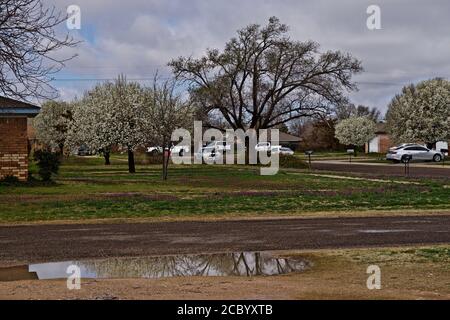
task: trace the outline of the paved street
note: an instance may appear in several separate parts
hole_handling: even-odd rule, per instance
[[[392,164],[388,163],[386,164],[364,163],[353,163],[342,161],[313,161],[312,164],[313,169],[340,172],[346,172],[366,174],[376,176],[383,176],[387,177],[398,176],[405,176],[405,171],[404,164]],[[443,178],[450,179],[450,167],[443,167],[439,165],[432,166],[430,165],[426,166],[421,164],[413,164],[410,165],[410,177],[425,178]]]
[[[389,217],[345,218],[250,220],[207,222],[169,222],[147,223],[45,225],[0,227],[0,266],[15,265],[36,262],[63,261],[73,259],[107,257],[116,256],[135,256],[228,251],[316,249],[323,248],[341,248],[422,244],[450,243],[450,215],[437,216]]]

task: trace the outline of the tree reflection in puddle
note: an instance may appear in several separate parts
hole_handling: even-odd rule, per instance
[[[308,261],[300,259],[277,258],[266,252],[241,252],[237,253],[162,256],[156,257],[122,258],[112,258],[96,260],[59,262],[55,263],[33,264],[28,266],[28,274],[24,273],[23,277],[29,277],[29,273],[36,274],[38,279],[59,279],[68,277],[66,271],[68,266],[75,265],[80,267],[82,278],[154,278],[196,276],[269,276],[303,271],[310,266]],[[1,273],[8,275],[7,269],[0,269],[0,282],[2,279]],[[13,278],[17,278],[18,274],[16,272]],[[10,274],[7,280],[12,280]]]

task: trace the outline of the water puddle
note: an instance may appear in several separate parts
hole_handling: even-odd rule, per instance
[[[0,268],[0,281],[64,279],[68,277],[67,268],[72,265],[79,266],[81,273],[81,278],[100,279],[129,278],[153,278],[199,276],[267,276],[284,274],[303,271],[311,266],[307,260],[299,259],[278,258],[266,252],[240,252],[238,253],[204,254],[198,255],[182,255],[130,258],[113,258],[36,264],[7,268]]]
[[[357,230],[361,233],[392,233],[409,232],[413,232],[417,230],[403,229],[376,229],[370,230],[370,229],[368,230]]]

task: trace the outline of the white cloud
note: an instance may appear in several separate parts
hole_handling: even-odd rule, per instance
[[[131,0],[125,1],[113,0],[78,0],[82,13],[82,25],[91,30],[95,41],[86,41],[74,50],[79,54],[78,58],[68,63],[66,71],[83,77],[104,78],[114,77],[119,73],[126,73],[129,77],[148,78],[157,70],[168,73],[166,65],[169,60],[181,55],[200,55],[208,47],[222,48],[225,42],[233,36],[236,30],[252,23],[265,23],[269,17],[274,15],[290,26],[292,39],[305,40],[311,39],[320,43],[323,49],[336,49],[349,52],[362,61],[366,72],[354,79],[364,82],[360,86],[360,91],[351,95],[354,102],[372,105],[384,110],[390,99],[401,90],[402,84],[437,76],[450,77],[450,42],[448,36],[450,29],[450,21],[447,16],[450,11],[450,3],[445,0],[426,2],[418,0],[377,1],[382,13],[382,30],[369,31],[366,27],[366,9],[373,1],[355,0],[326,1],[322,0],[236,0],[220,1],[194,0],[184,1]],[[66,96],[89,87],[92,83],[74,83],[56,84],[64,90]],[[64,10],[67,5],[72,4],[72,0],[53,0],[56,6]]]

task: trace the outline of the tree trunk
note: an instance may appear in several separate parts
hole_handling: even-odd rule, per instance
[[[166,162],[165,158],[166,156],[165,147],[163,147],[162,160],[162,179],[165,180],[166,174],[165,176],[166,168]]]
[[[129,147],[128,150],[128,161],[129,173],[135,173],[135,165],[134,154],[133,150]]]
[[[57,146],[59,147],[60,155],[63,156],[64,154],[64,143],[61,143]]]
[[[164,180],[167,180],[168,176],[168,167],[170,159],[170,148],[167,152],[167,153],[165,161],[166,161],[165,164]]]
[[[103,153],[105,161],[105,165],[108,165],[112,164],[110,162],[110,152],[105,152]]]
[[[167,180],[168,176],[168,168],[170,157],[170,149],[166,151],[166,147],[163,147],[163,169],[162,176],[163,180]]]

